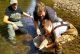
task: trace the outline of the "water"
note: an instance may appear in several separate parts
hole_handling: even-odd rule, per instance
[[[33,19],[27,18],[26,18],[22,19],[22,20],[25,25],[26,26],[24,26],[26,30],[27,30],[29,34],[31,34],[34,39],[34,35],[36,34],[36,31],[34,27]],[[29,45],[31,49],[30,48],[29,54],[35,53],[34,54],[38,52],[38,51],[37,47],[36,49],[33,43],[33,41],[28,41],[30,42],[24,42]],[[36,2],[36,0],[32,0],[31,3],[31,4],[28,9],[27,12],[33,16],[33,12],[35,8]]]
[[[37,33],[36,32],[34,26],[33,19],[24,17],[25,18],[21,19],[24,25],[24,28],[29,31],[27,32],[33,36]],[[33,12],[35,8],[36,2],[36,0],[31,0],[31,4],[28,9],[27,12],[32,16],[33,16]]]
[[[31,3],[31,4],[27,11],[33,16],[33,12],[35,8],[36,4],[36,0],[32,0]]]

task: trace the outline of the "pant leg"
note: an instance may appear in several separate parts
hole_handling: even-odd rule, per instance
[[[29,32],[23,27],[19,27],[19,31],[24,34],[27,34]]]
[[[61,37],[61,33],[62,34],[67,31],[68,26],[67,28],[67,26],[62,26],[60,27],[55,29],[54,32],[54,33],[56,37]]]
[[[17,21],[19,22],[14,22],[18,27],[20,29],[18,29],[21,33],[26,34],[27,32],[23,25],[21,21]]]
[[[9,39],[12,40],[15,38],[15,30],[14,30],[12,25],[10,24],[8,24],[8,29]]]

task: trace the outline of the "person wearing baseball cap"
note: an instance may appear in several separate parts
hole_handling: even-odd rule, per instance
[[[15,3],[19,3],[18,2],[17,0],[10,0],[10,3],[11,5]]]
[[[23,17],[20,16],[24,15],[30,18],[31,18],[33,17],[28,14],[22,11],[18,6],[18,1],[16,0],[10,0],[10,6],[7,7],[5,11],[5,16],[4,14],[3,22],[7,24],[8,26],[8,30],[9,38],[8,38],[14,45],[16,43],[15,39],[16,40],[15,36],[16,38],[15,31],[16,30],[20,29],[20,30],[24,30],[24,34],[25,33],[27,33],[25,30],[26,29],[23,29],[23,25],[21,21],[19,20]]]

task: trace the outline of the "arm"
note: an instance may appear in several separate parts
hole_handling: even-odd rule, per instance
[[[14,29],[18,29],[17,25],[7,19],[9,19],[9,16],[5,15],[3,19],[3,22],[7,24],[11,24],[12,25]]]
[[[52,22],[55,22],[62,21],[62,19],[58,17],[57,16],[56,12],[50,7],[46,6],[46,10],[48,15]]]
[[[24,15],[30,18],[33,18],[33,16],[31,16],[28,14],[24,12],[23,11],[23,15]]]
[[[15,24],[7,19],[9,19],[9,16],[5,15],[3,19],[3,22],[9,24]]]
[[[38,29],[38,22],[36,21],[34,21],[34,25],[36,30]]]
[[[54,46],[56,44],[52,43],[49,43],[44,47],[49,48],[50,48]]]
[[[36,11],[36,9],[33,13],[34,19],[34,25],[38,36],[39,35],[41,34],[38,24],[38,17]]]
[[[39,35],[41,34],[40,30],[38,26],[38,21],[34,21],[34,25],[38,36]]]

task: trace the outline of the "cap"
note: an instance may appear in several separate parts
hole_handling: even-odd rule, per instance
[[[17,0],[10,0],[10,3],[11,5],[15,3],[19,3],[18,2]]]

